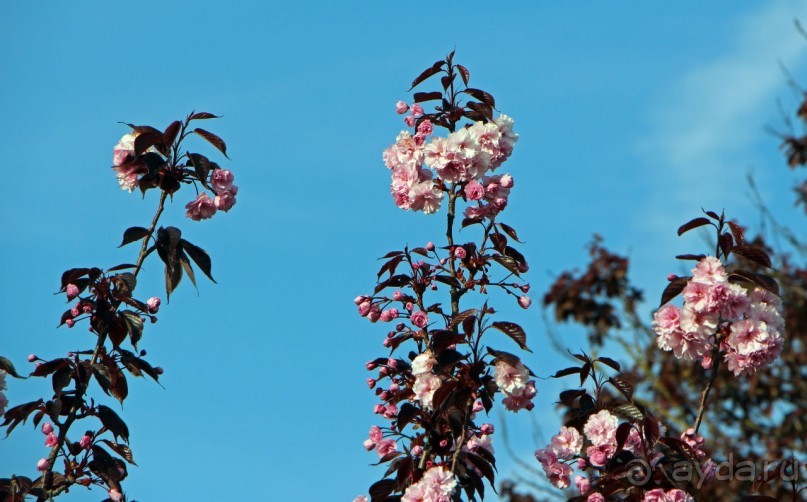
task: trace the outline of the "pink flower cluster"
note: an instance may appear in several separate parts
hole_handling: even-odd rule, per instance
[[[8,400],[2,391],[3,391],[7,388],[5,378],[6,372],[0,369],[0,417],[5,413],[5,409],[8,404]]]
[[[412,373],[415,377],[415,382],[413,386],[413,390],[415,394],[415,398],[419,400],[424,408],[429,409],[433,408],[433,399],[435,391],[442,386],[442,381],[440,377],[432,373],[432,369],[437,362],[432,353],[427,351],[416,356],[412,363]]]
[[[475,206],[472,205],[467,207],[464,213],[465,217],[473,219],[492,218],[502,211],[506,207],[511,189],[514,184],[512,176],[507,174],[482,177],[481,182],[473,181],[469,182],[466,186],[466,196],[468,196],[467,186],[479,185],[473,188],[475,197],[480,191],[483,195],[476,199],[468,197],[471,200],[477,200],[480,202]]]
[[[580,456],[584,443],[584,439],[577,429],[570,427],[563,427],[557,435],[553,436],[548,446],[535,452],[536,459],[540,462],[551,484],[559,488],[567,488],[571,483],[572,467],[564,461],[570,461]],[[581,458],[583,465],[589,464],[599,467],[605,466],[610,457],[615,453],[617,445],[616,434],[618,419],[607,410],[602,410],[595,414],[590,416],[583,428],[583,432],[591,444],[586,450],[587,462]],[[638,447],[640,439],[637,431],[633,429],[626,444],[626,449],[632,449]],[[574,480],[582,495],[588,491],[589,481],[585,478],[580,476]]]
[[[522,409],[532,410],[534,406],[532,400],[537,393],[534,380],[529,380],[529,370],[520,362],[513,366],[502,360],[497,360],[494,366],[494,380],[498,387],[506,396],[502,401],[506,408],[511,411],[518,411]]]
[[[428,119],[421,121],[417,127],[414,137],[409,131],[402,131],[398,136],[395,143],[385,150],[382,156],[385,164],[392,172],[391,193],[397,206],[404,210],[422,211],[428,215],[439,209],[443,196],[443,189],[434,181],[435,177],[447,183],[466,183],[464,194],[467,198],[474,201],[486,201],[488,205],[497,204],[498,212],[503,208],[512,185],[512,176],[503,182],[500,177],[483,177],[486,173],[499,167],[511,154],[518,137],[512,130],[513,120],[503,115],[489,123],[477,122],[451,134],[446,138],[434,137],[427,144],[426,139],[433,133],[433,126]],[[423,112],[419,105],[412,105],[413,114],[407,117],[407,125],[414,127],[415,121]],[[409,109],[405,103],[399,102],[397,108],[399,113],[405,113]]]
[[[441,465],[437,465],[432,467],[426,471],[421,479],[408,487],[401,498],[401,502],[449,502],[457,484],[456,480],[453,474]]]
[[[215,191],[215,195],[213,199],[205,192],[199,194],[197,198],[186,205],[186,216],[192,220],[197,221],[210,218],[219,210],[227,212],[235,205],[238,191],[238,187],[233,184],[234,176],[231,171],[224,169],[214,169],[210,178],[210,184]]]
[[[682,490],[678,489],[673,489],[666,491],[660,488],[656,488],[645,493],[643,501],[646,502],[691,502],[695,499],[690,495]]]
[[[781,315],[781,301],[776,295],[758,287],[749,292],[740,285],[728,282],[728,275],[719,259],[711,256],[702,259],[692,271],[692,276],[683,290],[684,304],[682,308],[667,303],[654,314],[653,327],[658,336],[657,343],[661,349],[674,352],[676,357],[688,360],[700,360],[705,369],[712,366],[712,349],[719,340],[719,348],[729,369],[737,376],[752,373],[771,364],[780,354],[783,343],[784,321]],[[718,332],[723,335],[717,339]]]
[[[144,164],[140,162],[135,162],[134,147],[134,143],[137,133],[132,133],[123,136],[113,149],[113,168],[117,175],[118,181],[121,189],[132,192],[137,185],[138,175],[145,174],[149,171]]]
[[[364,441],[363,445],[367,451],[375,450],[382,459],[386,455],[397,451],[397,445],[395,439],[383,439],[382,430],[377,426],[371,426],[368,439]]]

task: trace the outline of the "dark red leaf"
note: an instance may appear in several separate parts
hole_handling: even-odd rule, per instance
[[[405,426],[415,418],[419,414],[419,409],[415,406],[409,403],[405,403],[400,407],[396,422],[396,426],[399,432],[403,430]]]
[[[690,278],[692,277],[689,276],[685,277],[679,277],[669,282],[662,294],[661,299],[660,306],[664,305],[673,299],[681,293],[685,287]]]
[[[189,120],[196,120],[209,119],[220,118],[220,116],[217,116],[211,113],[205,112],[196,112],[198,113],[193,113],[189,118]]]
[[[704,254],[681,254],[683,255],[678,255],[674,258],[684,260],[690,260],[699,261],[707,256]]]
[[[134,462],[132,453],[130,447],[124,444],[116,443],[107,439],[102,440],[107,446],[118,454],[123,458],[129,463],[133,465],[138,465]]]
[[[10,375],[16,378],[24,378],[19,375],[16,370],[12,362],[8,359],[6,357],[0,356],[0,369]]]
[[[434,91],[432,92],[420,92],[414,93],[413,98],[415,103],[419,103],[434,100],[438,100],[442,98],[442,93],[438,91]]]
[[[470,75],[470,74],[469,70],[465,67],[461,65],[456,65],[456,69],[458,70],[460,74],[464,84],[467,86],[469,81]]]
[[[595,360],[597,361],[607,365],[608,366],[617,371],[621,371],[621,367],[619,363],[613,359],[606,357],[600,357]]]
[[[741,283],[745,282],[754,284],[763,288],[780,297],[780,292],[778,284],[775,279],[763,274],[758,274],[748,271],[738,270],[728,275],[729,282],[736,283]]]
[[[559,378],[573,374],[578,374],[582,371],[580,367],[570,367],[557,371],[551,378]]]
[[[495,108],[495,100],[492,95],[482,90],[473,88],[466,88],[463,92],[471,96],[480,101],[491,108]]]
[[[440,72],[443,67],[446,63],[442,60],[435,62],[431,67],[425,70],[417,77],[413,81],[410,90],[412,89],[430,77]]]
[[[116,440],[120,436],[127,444],[129,440],[129,431],[124,421],[111,409],[103,405],[98,405],[96,414],[104,426],[115,436]]]
[[[704,217],[698,217],[686,223],[679,227],[677,233],[679,236],[688,231],[701,226],[706,225],[711,223],[709,219]]]
[[[531,352],[526,344],[526,334],[523,328],[517,324],[509,322],[497,321],[498,322],[493,322],[491,326],[503,332],[516,342],[520,348]]]
[[[738,245],[731,250],[734,254],[755,262],[763,266],[770,268],[771,266],[771,260],[767,253],[761,249],[755,246]]]
[[[134,144],[134,153],[136,157],[142,154],[152,146],[158,146],[162,143],[163,135],[160,131],[146,132],[142,133],[135,137]]]
[[[212,276],[211,269],[212,265],[210,257],[203,249],[196,246],[185,239],[180,239],[181,247],[190,257],[199,268],[212,282],[216,283]]]
[[[228,158],[226,151],[226,145],[224,141],[218,136],[208,131],[204,130],[200,128],[197,128],[192,131],[200,136],[210,143],[221,152],[224,156]]]
[[[632,400],[633,390],[634,392],[633,385],[626,380],[622,377],[619,376],[609,377],[608,382],[610,383],[625,396],[628,400]]]
[[[163,137],[162,142],[167,149],[172,146],[180,129],[182,125],[180,121],[173,121],[170,125],[166,127],[165,131],[163,133]]]
[[[117,247],[121,247],[125,245],[142,239],[149,235],[148,229],[141,227],[129,227],[124,233],[122,243]]]
[[[499,227],[509,236],[513,239],[518,242],[521,242],[518,237],[516,232],[515,229],[503,223],[498,223]]]
[[[744,236],[745,230],[739,225],[731,221],[727,223],[736,242],[741,245],[744,244]]]

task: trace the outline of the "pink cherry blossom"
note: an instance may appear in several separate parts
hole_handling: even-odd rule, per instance
[[[409,107],[406,103],[402,101],[398,101],[396,104],[396,113],[398,114],[402,114],[406,113],[409,109]]]
[[[80,439],[79,443],[82,448],[86,450],[90,449],[92,445],[92,436],[86,434]]]
[[[485,190],[484,186],[475,180],[470,180],[464,189],[464,193],[469,200],[476,201],[481,200],[485,194]]]
[[[122,500],[122,496],[121,492],[114,488],[109,490],[108,495],[110,500],[114,502],[119,502]]]
[[[213,200],[214,204],[217,209],[222,211],[227,212],[235,205],[236,199],[237,187],[233,185],[232,190],[224,191],[218,193]]]
[[[233,186],[234,176],[232,172],[226,169],[214,169],[211,175],[210,184],[217,193],[229,191]]]
[[[397,447],[396,443],[394,439],[383,439],[379,441],[378,440],[375,449],[379,457],[383,457],[388,454],[397,451]]]
[[[424,114],[424,110],[422,106],[421,105],[416,103],[417,104],[413,104],[411,108],[412,114],[416,118],[421,116]]]
[[[518,302],[520,306],[524,309],[528,309],[529,308],[531,304],[531,300],[528,296],[524,295],[524,296],[519,297]]]
[[[71,300],[75,298],[79,295],[79,288],[74,284],[71,283],[66,286],[66,292],[68,300]]]
[[[420,328],[424,328],[428,324],[429,320],[428,315],[424,312],[419,311],[412,313],[410,318],[413,325]]]
[[[134,144],[135,136],[132,134],[125,134],[113,148],[113,166],[120,166],[134,159]]]
[[[552,451],[559,459],[570,460],[581,451],[583,444],[583,437],[574,427],[561,427],[560,433],[552,437],[550,443],[550,447]]]
[[[196,199],[186,204],[186,216],[195,221],[211,218],[216,212],[216,207],[214,201],[205,193],[201,193]]]
[[[584,433],[595,446],[612,443],[616,441],[615,437],[618,421],[617,417],[613,415],[607,410],[600,410],[597,414],[591,415],[584,426]]]
[[[46,422],[42,425],[41,429],[42,433],[46,435],[50,434],[55,430],[50,422]]]
[[[495,364],[494,380],[500,390],[510,395],[516,396],[520,396],[526,388],[529,375],[528,369],[520,362],[513,366],[502,360],[498,360]]]
[[[431,409],[433,398],[435,391],[441,387],[442,381],[439,376],[429,373],[422,373],[417,376],[412,389],[415,394],[416,399],[420,400],[424,408]]]
[[[418,135],[427,136],[433,133],[433,126],[431,122],[427,119],[418,124],[417,131]]]
[[[454,248],[453,254],[455,258],[462,260],[466,258],[467,254],[465,249],[461,246],[458,246]]]
[[[418,375],[431,372],[433,367],[437,362],[433,354],[429,351],[420,354],[413,359],[411,363],[411,370],[413,375]]]
[[[55,434],[55,433],[51,432],[46,436],[45,445],[47,447],[53,447],[57,445],[58,443],[58,438]]]
[[[609,443],[605,443],[595,446],[591,446],[586,449],[586,454],[588,457],[591,464],[595,466],[602,467],[606,465],[608,461],[613,455],[616,449],[616,441]]]

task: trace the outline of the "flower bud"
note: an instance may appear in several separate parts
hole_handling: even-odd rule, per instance
[[[520,287],[520,288],[523,293],[528,293],[530,289],[530,285],[529,284],[525,284]]]
[[[412,456],[416,457],[421,455],[423,451],[423,448],[419,445],[415,445],[417,446],[412,447],[411,452]]]
[[[447,439],[442,439],[439,444],[441,448],[445,448],[448,446],[448,442]]]
[[[92,437],[89,435],[85,434],[81,439],[79,443],[82,448],[86,450],[90,449],[92,445]]]
[[[47,435],[53,433],[54,429],[51,423],[47,422],[46,422],[42,425],[41,429],[42,433]]]
[[[147,304],[148,312],[152,314],[156,314],[158,312],[161,302],[161,300],[157,297],[152,297],[147,300]]]
[[[389,371],[387,367],[381,367],[379,370],[379,377],[383,378],[389,375]]]
[[[79,295],[79,289],[76,285],[71,283],[66,286],[66,293],[69,301],[75,298]]]
[[[677,274],[671,273],[667,275],[667,280],[671,282],[678,278]]]
[[[424,110],[421,105],[416,103],[417,104],[413,104],[412,109],[411,107],[412,115],[416,118],[421,116],[424,114]]]
[[[411,115],[408,115],[404,120],[407,126],[412,127],[414,127],[415,121],[415,117]]]
[[[372,378],[367,378],[367,380],[366,381],[369,388],[372,389],[374,388],[376,384],[376,380]]]
[[[478,400],[474,402],[472,409],[472,413],[477,413],[483,410],[484,408],[483,403]]]
[[[464,248],[460,246],[459,246],[454,249],[453,255],[458,259],[462,260],[466,258],[467,254]]]
[[[374,404],[373,410],[375,414],[380,414],[384,412],[385,408],[383,404],[376,404],[375,406]]]
[[[396,113],[398,114],[402,114],[406,113],[409,109],[408,105],[404,102],[399,100],[396,104]]]
[[[67,319],[65,322],[66,325],[70,328],[71,328],[75,325],[75,321],[72,319]]]
[[[435,245],[433,242],[429,241],[426,245],[426,246],[427,251],[431,251],[430,252],[435,250]]]
[[[50,464],[48,460],[44,458],[42,458],[38,461],[37,466],[37,470],[41,472],[43,472],[47,471],[50,466]]]
[[[480,432],[487,435],[489,434],[493,434],[494,432],[494,427],[492,424],[488,423],[484,423],[480,428]]]
[[[363,302],[364,302],[366,297],[361,295],[359,296],[358,296],[354,299],[354,303],[357,305],[359,305]]]
[[[71,308],[71,314],[73,317],[77,317],[79,316],[81,312],[78,307],[75,307]]]
[[[365,366],[368,371],[370,371],[376,368],[377,366],[375,362],[373,361],[368,361]]]
[[[401,301],[404,297],[404,294],[401,292],[403,291],[398,290],[393,293],[393,299],[397,301]]]
[[[520,306],[524,309],[526,309],[530,307],[531,303],[531,299],[527,296],[523,296],[519,297],[518,302]]]
[[[158,366],[154,368],[155,372],[159,375],[162,375],[164,371],[163,368],[162,368]]]
[[[37,360],[38,359],[36,355],[34,354],[30,354],[28,357],[28,361],[31,362],[33,362]]]
[[[390,368],[395,369],[397,368],[398,364],[397,360],[393,358],[389,358],[387,362],[387,364]]]

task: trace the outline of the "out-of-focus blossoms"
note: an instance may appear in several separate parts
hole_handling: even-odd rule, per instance
[[[118,181],[121,189],[126,190],[133,191],[137,185],[138,177],[148,172],[148,167],[142,162],[135,160],[135,148],[134,144],[137,133],[132,133],[123,136],[113,149],[113,168],[116,172]]]
[[[385,150],[382,157],[386,166],[391,170],[392,181],[390,190],[396,205],[405,210],[421,211],[430,214],[438,210],[444,195],[445,183],[464,183],[464,196],[470,201],[478,203],[467,208],[466,217],[477,218],[494,216],[506,206],[510,188],[514,185],[510,175],[486,176],[487,172],[496,170],[510,155],[519,136],[513,132],[513,120],[504,114],[491,122],[485,123],[480,121],[449,134],[446,138],[432,136],[433,126],[427,118],[417,125],[414,136],[408,131],[402,131],[398,136],[395,143]],[[408,116],[407,125],[414,128],[415,120],[423,112],[419,105],[412,105],[413,114]],[[406,103],[399,102],[397,108],[400,113],[406,113]]]
[[[781,299],[767,290],[757,287],[750,290],[728,281],[728,275],[719,259],[708,255],[700,260],[683,290],[683,308],[668,303],[654,313],[653,327],[658,336],[657,343],[661,349],[673,352],[678,358],[700,362],[706,368],[712,367],[712,350],[716,343],[729,369],[736,375],[750,374],[771,364],[780,354],[783,344],[784,322],[781,313]]]
[[[8,400],[2,391],[6,390],[6,383],[5,378],[6,372],[0,369],[0,416],[5,413],[5,409],[8,404]]]

